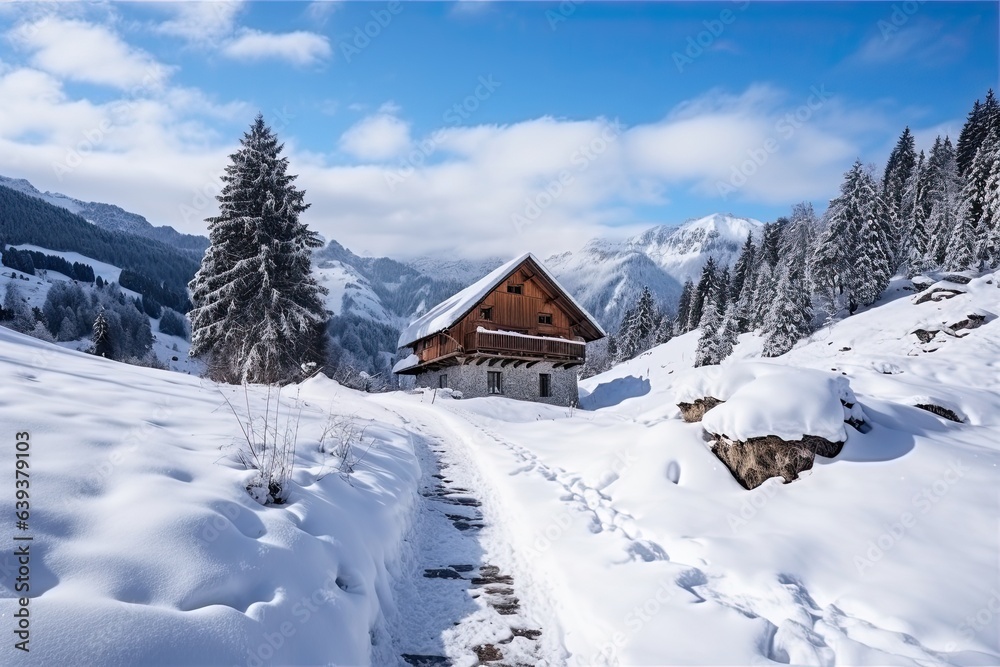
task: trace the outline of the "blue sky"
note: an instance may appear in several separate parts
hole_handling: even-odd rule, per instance
[[[0,95],[9,102],[0,109],[0,171],[79,198],[110,201],[188,232],[202,232],[225,158],[258,109],[276,126],[313,207],[305,215],[312,226],[358,252],[401,256],[431,252],[473,256],[572,250],[594,235],[615,236],[722,210],[770,221],[804,199],[823,209],[855,157],[880,167],[901,129],[909,124],[924,147],[939,133],[956,137],[969,107],[998,81],[997,3],[783,3],[737,1],[717,3],[311,3],[265,2],[12,5],[0,6]]]

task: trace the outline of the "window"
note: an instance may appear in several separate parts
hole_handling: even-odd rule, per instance
[[[539,397],[551,397],[551,376],[548,374],[539,374]]]
[[[514,294],[523,294],[523,285],[519,284],[514,285],[508,284],[507,287],[507,292]]]
[[[488,394],[503,394],[503,389],[502,374],[498,371],[488,371],[487,375],[488,383]]]
[[[492,307],[484,307],[480,309],[480,319],[485,320],[492,321]]]
[[[552,325],[553,321],[552,315],[548,313],[538,313],[538,323],[543,324]]]
[[[448,387],[448,385],[447,374],[443,374],[439,376],[439,388],[443,389]]]
[[[426,350],[427,349],[431,347],[433,343],[433,339],[429,338],[423,341],[422,345],[422,349]]]

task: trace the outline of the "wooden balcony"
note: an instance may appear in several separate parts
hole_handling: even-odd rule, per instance
[[[583,363],[585,359],[585,343],[556,338],[527,336],[498,332],[474,331],[465,336],[464,349],[467,354],[477,353],[525,358],[540,358]]]

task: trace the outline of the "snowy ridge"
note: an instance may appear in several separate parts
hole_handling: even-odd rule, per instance
[[[717,213],[676,225],[660,225],[638,235],[621,241],[593,239],[577,252],[567,252],[547,258],[547,262],[553,272],[607,328],[617,326],[626,308],[634,302],[643,286],[648,286],[657,301],[672,309],[678,300],[684,282],[689,279],[697,282],[701,271],[710,256],[721,266],[730,266],[735,262],[741,247],[748,235],[759,236],[763,226],[758,220]]]

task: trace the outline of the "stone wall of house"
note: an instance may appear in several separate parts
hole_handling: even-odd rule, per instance
[[[578,402],[577,369],[554,369],[552,362],[541,361],[529,368],[522,365],[515,369],[511,364],[506,367],[471,364],[447,367],[440,370],[421,373],[416,376],[416,386],[434,388],[441,386],[441,376],[446,376],[446,386],[462,393],[464,398],[488,396],[488,372],[500,372],[502,377],[503,397],[567,406]],[[540,397],[540,374],[548,374],[550,378],[550,397]]]

